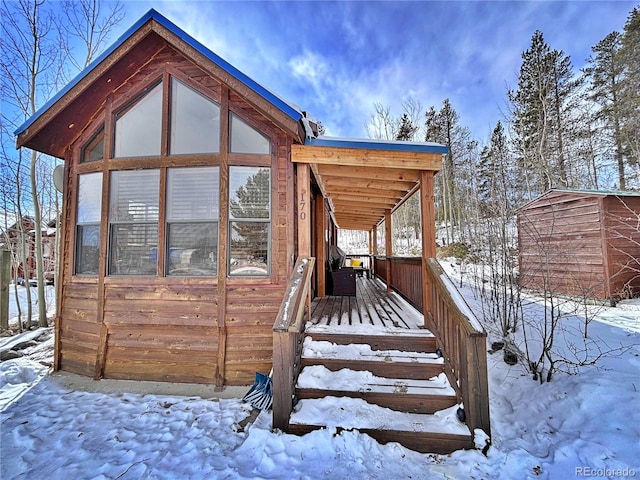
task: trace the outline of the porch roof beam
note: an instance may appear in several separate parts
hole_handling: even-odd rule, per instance
[[[329,140],[316,139],[316,141],[303,145],[292,145],[291,159],[295,163],[306,163],[310,164],[317,183],[328,203],[332,217],[339,228],[372,231],[385,216],[385,211],[393,211],[413,192],[418,188],[422,171],[438,171],[442,164],[443,147],[431,144],[407,144],[400,142]]]
[[[296,162],[332,165],[395,168],[418,170],[440,170],[442,163],[442,153],[372,149],[350,148],[310,145],[292,145],[292,161]]]

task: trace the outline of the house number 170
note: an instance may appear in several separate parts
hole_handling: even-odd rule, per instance
[[[307,204],[306,197],[305,197],[307,192],[304,188],[300,193],[299,202],[299,217],[301,220],[305,220],[307,216],[306,208]]]

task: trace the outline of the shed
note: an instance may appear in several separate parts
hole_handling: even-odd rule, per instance
[[[640,295],[640,192],[552,189],[524,206],[518,211],[519,271],[520,285],[528,289],[551,291],[559,294],[613,301]]]

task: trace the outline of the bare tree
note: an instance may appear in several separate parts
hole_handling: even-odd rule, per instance
[[[25,0],[5,1],[0,5],[0,15],[3,19],[0,28],[2,43],[0,62],[0,73],[2,77],[3,98],[7,100],[8,108],[2,112],[2,138],[4,159],[7,163],[14,162],[20,164],[23,153],[16,155],[6,155],[7,145],[11,140],[7,132],[9,127],[15,128],[35,113],[40,105],[56,91],[77,69],[86,67],[105,43],[109,32],[122,18],[122,6],[117,2],[111,5],[106,13],[102,12],[102,2],[95,0],[67,1],[62,9],[48,7],[46,0]],[[49,186],[54,160],[29,150],[29,185],[24,185],[20,193],[30,194],[27,203],[20,198],[18,204],[33,212],[35,224],[34,230],[38,307],[38,325],[47,327],[42,232],[44,222],[43,211],[51,218],[57,198]],[[76,60],[70,46],[79,40],[85,51],[80,55],[81,61]]]
[[[106,12],[104,3],[99,0],[65,0],[62,10],[64,23],[60,24],[60,30],[68,32],[69,38],[63,43],[70,65],[78,71],[87,67],[105,47],[111,32],[124,18],[123,5],[118,1],[110,3]],[[70,48],[73,43],[79,43],[85,51],[77,54]]]
[[[374,111],[371,115],[370,121],[366,126],[367,133],[369,138],[376,139],[392,140],[396,138],[398,133],[399,125],[398,119],[394,118],[388,105],[386,107],[379,103],[374,103]]]

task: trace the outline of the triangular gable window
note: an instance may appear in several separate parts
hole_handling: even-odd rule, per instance
[[[92,138],[86,145],[83,149],[81,160],[82,163],[86,163],[91,162],[102,160],[104,157],[104,128],[100,128],[100,129]]]
[[[171,143],[170,150],[171,154],[218,153],[220,144],[220,106],[176,79],[172,79],[171,102]]]
[[[231,139],[230,146],[230,151],[233,153],[268,155],[271,153],[270,148],[270,139],[248,124],[235,114],[230,113],[230,124],[231,130],[230,135]]]
[[[116,115],[114,157],[159,156],[161,151],[162,111],[162,83],[159,83],[142,97]]]

